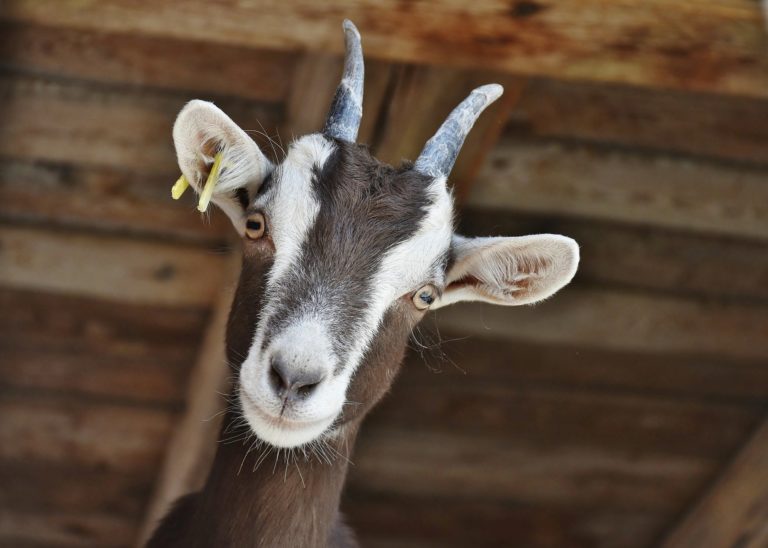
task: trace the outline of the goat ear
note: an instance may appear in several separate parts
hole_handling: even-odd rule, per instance
[[[481,301],[503,305],[517,305],[530,304],[547,298],[567,284],[574,276],[579,260],[579,249],[575,240],[559,235],[544,234],[519,237],[470,238],[454,236],[451,249],[453,262],[447,274],[446,287],[442,296],[430,308],[436,308],[461,301]]]
[[[201,194],[213,166],[217,154],[221,155],[219,172],[210,200],[227,214],[240,234],[245,232],[245,210],[254,198],[259,187],[273,168],[271,163],[260,150],[257,144],[222,111],[212,103],[194,99],[180,111],[173,128],[173,137],[179,165],[184,176],[196,193]],[[201,203],[200,210],[205,210],[207,203]]]

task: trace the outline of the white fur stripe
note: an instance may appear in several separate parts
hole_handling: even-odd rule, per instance
[[[277,179],[265,196],[256,200],[255,207],[262,200],[269,202],[270,216],[268,220],[270,233],[275,245],[274,264],[266,280],[265,302],[260,323],[248,355],[242,367],[241,380],[246,385],[258,382],[255,378],[261,357],[258,351],[263,344],[266,327],[276,310],[275,301],[279,295],[281,282],[300,259],[302,245],[315,222],[320,209],[320,204],[314,193],[312,186],[313,168],[323,166],[333,152],[335,145],[319,134],[313,134],[304,137],[292,144],[285,160],[273,174]]]
[[[437,177],[428,188],[428,194],[431,200],[427,214],[412,237],[391,249],[384,257],[381,265],[371,282],[373,292],[369,300],[369,306],[355,336],[350,338],[354,343],[342,373],[347,379],[351,377],[377,332],[387,310],[397,298],[428,283],[442,283],[443,271],[433,269],[437,260],[447,252],[453,231],[453,208],[451,195],[446,188],[445,177]]]

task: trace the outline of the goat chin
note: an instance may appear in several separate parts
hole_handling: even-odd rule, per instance
[[[245,400],[243,404],[243,415],[254,434],[263,441],[278,448],[294,448],[306,445],[320,438],[328,432],[335,419],[335,416],[308,422],[299,422],[273,418],[268,416],[262,411],[255,407],[252,403]]]

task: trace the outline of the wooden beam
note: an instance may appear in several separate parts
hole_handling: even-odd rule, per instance
[[[768,170],[678,158],[663,154],[640,154],[619,149],[578,144],[532,141],[507,138],[492,151],[469,202],[474,207],[553,213],[728,235],[767,239],[768,235],[768,210],[763,204],[768,203],[768,187],[765,183]]]
[[[342,71],[343,59],[337,55],[325,53],[306,53],[299,58],[292,76],[290,93],[287,99],[286,118],[282,131],[286,138],[286,145],[291,138],[322,130],[332,97],[339,83]]]
[[[613,143],[655,151],[665,150],[700,156],[742,161],[767,165],[768,127],[763,121],[768,118],[768,101],[734,96],[690,93],[665,89],[648,89],[619,85],[560,81],[553,79],[533,79],[529,83],[511,120],[513,128],[525,136],[564,138],[568,140],[583,140],[601,143]]]
[[[547,383],[526,378],[523,372],[505,371],[521,367],[513,362],[525,360],[527,368],[539,368],[535,350],[528,351],[524,344],[521,353],[507,350],[509,357],[498,356],[491,360],[482,348],[488,341],[476,340],[465,346],[461,354],[451,346],[445,346],[446,353],[457,365],[456,374],[451,374],[452,364],[445,364],[440,375],[428,370],[419,357],[413,356],[406,363],[392,392],[366,420],[366,429],[410,428],[448,435],[472,434],[500,440],[511,439],[534,446],[541,443],[549,448],[594,447],[627,455],[661,453],[670,455],[719,459],[740,445],[759,420],[761,413],[760,405],[734,398],[717,400],[679,390],[676,395],[645,389],[640,380],[633,386],[626,382],[620,389],[606,390],[604,385],[576,384],[572,379],[578,376],[578,371]],[[568,351],[560,350],[559,360],[564,367],[621,367],[617,362],[590,364]],[[673,367],[676,361],[654,356],[659,365],[672,362],[668,367]],[[541,364],[551,371],[554,358],[544,359],[550,363]],[[637,374],[651,369],[642,362]],[[690,367],[684,373],[693,377],[696,373]],[[702,430],[708,430],[708,436],[701,436]],[[664,379],[657,381],[657,387],[664,384]]]
[[[503,307],[470,303],[439,310],[435,313],[438,326],[453,333],[499,339],[526,339],[543,343],[576,345],[642,352],[661,352],[729,357],[740,359],[768,359],[768,316],[767,307],[736,303],[724,303],[649,294],[641,292],[585,288],[574,285],[565,289],[553,299],[533,307]]]
[[[768,388],[768,369],[761,359],[743,360],[688,354],[609,349],[575,344],[542,344],[519,338],[494,339],[468,336],[460,331],[441,330],[439,336],[430,332],[428,318],[414,339],[424,347],[418,356],[413,355],[406,361],[405,383],[397,382],[395,393],[404,385],[422,386],[425,391],[431,384],[480,382],[495,386],[506,385],[519,388],[521,397],[533,389],[569,390],[575,393],[584,392],[606,394],[647,396],[671,401],[708,402],[718,405],[727,403],[748,406],[753,416],[753,424],[741,423],[745,430],[738,432],[731,448],[726,447],[721,456],[728,455],[758,421]],[[653,428],[660,427],[665,421],[653,421],[643,425]]]
[[[133,474],[137,478],[151,476],[161,461],[164,442],[172,431],[175,413],[169,409],[110,403],[49,394],[33,394],[29,392],[4,392],[0,398],[0,410],[4,419],[0,422],[0,459],[18,461],[38,461],[64,465],[74,463],[91,468],[102,467],[116,472]]]
[[[672,231],[651,227],[596,221],[590,218],[574,218],[554,217],[544,210],[541,214],[529,214],[516,211],[467,208],[460,213],[460,232],[471,236],[516,235],[539,233],[555,233],[568,235],[579,243],[582,255],[576,280],[598,287],[620,287],[702,298],[768,303],[768,240],[714,236],[710,233],[693,233],[686,231]]]
[[[11,158],[116,167],[140,174],[158,172],[175,179],[178,169],[171,137],[171,129],[176,116],[186,102],[194,98],[212,99],[195,92],[174,94],[144,90],[93,86],[82,83],[6,74],[0,75],[0,94],[3,98],[0,113],[4,123],[0,127],[0,154]],[[270,133],[278,121],[281,113],[272,106],[240,100],[218,101],[216,103],[246,130],[260,130],[262,126]]]
[[[640,546],[651,546],[656,531],[663,526],[665,517],[662,511],[652,509],[631,511],[608,508],[596,508],[590,505],[540,505],[518,501],[503,502],[461,498],[453,496],[407,496],[402,494],[348,490],[342,503],[342,511],[363,546],[420,548],[425,547],[460,548],[469,546],[586,547],[636,548]]]
[[[700,484],[711,472],[716,464],[715,459],[655,453],[629,454],[597,446],[551,447],[541,443],[516,440],[512,435],[505,437],[476,435],[470,432],[444,433],[409,427],[389,427],[363,432],[353,455],[354,467],[350,469],[349,489],[414,496],[440,496],[489,501],[525,501],[530,504],[560,506],[565,505],[599,507],[611,506],[616,509],[663,509],[674,512],[689,495],[690,486]]]
[[[224,395],[227,391],[229,369],[226,364],[225,337],[226,325],[233,297],[235,283],[240,270],[240,253],[235,253],[228,261],[225,277],[228,281],[226,288],[218,295],[211,320],[204,335],[201,347],[189,380],[186,400],[187,404],[186,410],[175,426],[173,435],[167,447],[164,462],[137,539],[137,546],[143,546],[151,536],[160,521],[179,497],[202,487],[215,452],[223,412],[226,403]]]
[[[209,307],[222,286],[221,274],[225,256],[206,249],[173,244],[143,242],[123,237],[99,236],[77,233],[5,226],[0,233],[0,246],[3,258],[3,267],[0,271],[0,286],[11,288],[96,297],[114,301],[172,306]]]
[[[211,245],[220,245],[232,231],[230,222],[217,208],[211,208],[210,213],[203,217],[195,211],[196,199],[193,193],[186,193],[178,202],[170,198],[170,186],[173,179],[170,175],[145,174],[108,167],[93,167],[60,163],[41,163],[4,158],[0,165],[0,221],[63,227],[84,230],[137,235]]]
[[[135,527],[135,522],[122,516],[115,516],[105,512],[89,513],[57,512],[53,513],[4,511],[0,515],[0,541],[3,545],[20,546],[63,545],[73,547],[101,546],[107,548],[116,548],[124,545],[122,539],[129,538]]]
[[[134,33],[105,33],[98,29],[88,30],[22,24],[0,21],[0,33],[4,38],[0,44],[0,57],[4,66],[29,73],[90,81],[114,85],[143,86],[150,89],[195,92],[204,96],[213,95],[233,96],[269,102],[282,102],[287,94],[295,56],[284,52],[255,50],[251,48],[184,39],[142,35]]]
[[[284,50],[315,49],[339,52],[343,49],[339,26],[342,16],[356,21],[363,35],[368,56],[392,60],[491,69],[515,73],[620,82],[659,87],[688,89],[765,97],[768,93],[768,60],[764,54],[765,36],[760,5],[736,0],[696,2],[626,2],[615,0],[509,2],[501,0],[470,4],[452,2],[405,4],[392,0],[351,5],[338,0],[322,3],[244,3],[231,0],[223,3],[154,2],[100,3],[83,10],[79,0],[13,0],[3,14],[10,20],[72,28],[137,33]]]
[[[661,545],[665,548],[718,548],[722,547],[759,548],[768,545],[768,422],[764,422],[757,430],[752,438],[739,452],[715,484],[683,519],[671,531]]]
[[[12,508],[21,512],[34,512],[40,514],[67,512],[84,515],[106,511],[114,515],[125,516],[135,522],[143,510],[154,478],[154,473],[139,478],[135,473],[117,471],[98,466],[89,467],[73,462],[56,463],[33,458],[20,461],[0,460],[0,479],[4,488],[0,491],[0,505],[4,512]]]
[[[203,331],[207,316],[207,308],[145,305],[123,301],[117,307],[113,301],[68,294],[50,293],[37,290],[15,290],[2,287],[0,291],[0,307],[15,311],[13,315],[0,316],[0,336],[11,338],[21,345],[28,344],[34,347],[42,338],[51,350],[65,352],[76,346],[84,351],[96,354],[110,354],[128,359],[145,360],[154,355],[159,359],[172,361],[182,355],[180,348],[195,345],[197,334]]]
[[[0,293],[0,308],[16,311],[6,318],[0,318],[0,381],[0,390],[11,392],[59,394],[63,392],[87,399],[134,405],[145,405],[175,408],[183,403],[184,386],[207,318],[207,310],[171,308],[153,305],[140,305],[123,301],[116,306],[115,302],[47,293],[2,289]]]

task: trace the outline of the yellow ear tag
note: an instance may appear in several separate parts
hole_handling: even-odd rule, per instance
[[[189,186],[189,183],[185,176],[182,174],[175,183],[172,187],[171,192],[172,198],[177,201],[184,193]]]
[[[214,189],[219,177],[222,160],[222,155],[219,151],[216,155],[208,177],[199,198],[199,202],[197,208],[201,213],[206,211],[212,196]]]

